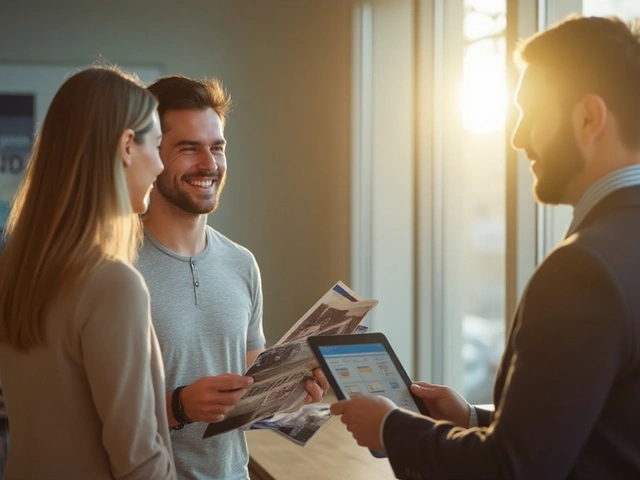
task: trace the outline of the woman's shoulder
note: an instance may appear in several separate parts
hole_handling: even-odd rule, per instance
[[[85,282],[84,289],[91,297],[91,292],[98,292],[102,297],[116,295],[126,297],[128,293],[137,296],[144,294],[148,295],[146,285],[142,276],[133,266],[118,260],[105,260],[98,266],[94,270],[87,278]]]
[[[105,321],[115,328],[131,330],[139,326],[141,334],[145,334],[147,327],[147,323],[150,299],[147,288],[140,274],[131,266],[123,262],[110,260],[102,262],[84,277],[73,295],[69,295],[65,298],[63,307],[65,312],[73,312],[69,317],[73,322],[73,331],[92,332],[94,327],[104,328]],[[142,321],[132,323],[132,319],[138,319]]]

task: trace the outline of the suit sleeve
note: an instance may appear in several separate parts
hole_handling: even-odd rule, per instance
[[[629,354],[629,313],[614,277],[598,257],[582,247],[570,245],[558,249],[547,258],[533,276],[522,300],[508,347],[513,351],[509,365],[501,365],[508,373],[497,409],[489,426],[468,429],[398,410],[389,416],[384,428],[384,441],[392,467],[398,478],[425,479],[453,478],[530,479],[566,479],[581,449],[597,421],[611,386]]]
[[[165,445],[167,436],[161,435],[156,414],[157,394],[153,379],[153,370],[163,366],[153,364],[151,352],[155,340],[150,318],[148,293],[141,277],[132,269],[123,264],[111,264],[102,268],[95,274],[84,298],[86,317],[81,333],[81,343],[85,369],[96,409],[103,425],[102,437],[103,445],[109,456],[113,476],[119,479],[166,479],[175,478],[170,446]]]

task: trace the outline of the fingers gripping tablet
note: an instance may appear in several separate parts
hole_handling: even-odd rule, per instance
[[[398,406],[425,415],[429,414],[422,400],[410,392],[411,381],[385,336],[378,332],[361,334],[309,336],[307,341],[338,399],[342,400],[357,395],[380,395],[390,399]],[[379,452],[371,452],[375,456],[385,456]]]

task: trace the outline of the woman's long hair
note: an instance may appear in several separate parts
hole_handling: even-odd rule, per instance
[[[149,129],[158,102],[135,77],[125,74],[115,67],[92,67],[75,74],[65,81],[51,103],[39,134],[36,139],[25,177],[15,197],[7,227],[7,244],[0,258],[0,341],[23,351],[45,344],[43,319],[48,308],[54,300],[74,288],[105,260],[114,259],[129,263],[134,260],[140,238],[140,223],[132,208],[118,142],[125,130],[130,129],[137,133],[135,142],[142,143],[142,133]]]

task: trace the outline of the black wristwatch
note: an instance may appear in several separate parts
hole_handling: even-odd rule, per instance
[[[179,421],[178,425],[172,427],[172,429],[177,430],[182,429],[185,424],[189,424],[194,423],[187,416],[183,410],[180,398],[181,392],[185,386],[180,386],[173,391],[172,396],[172,413],[176,421]]]

